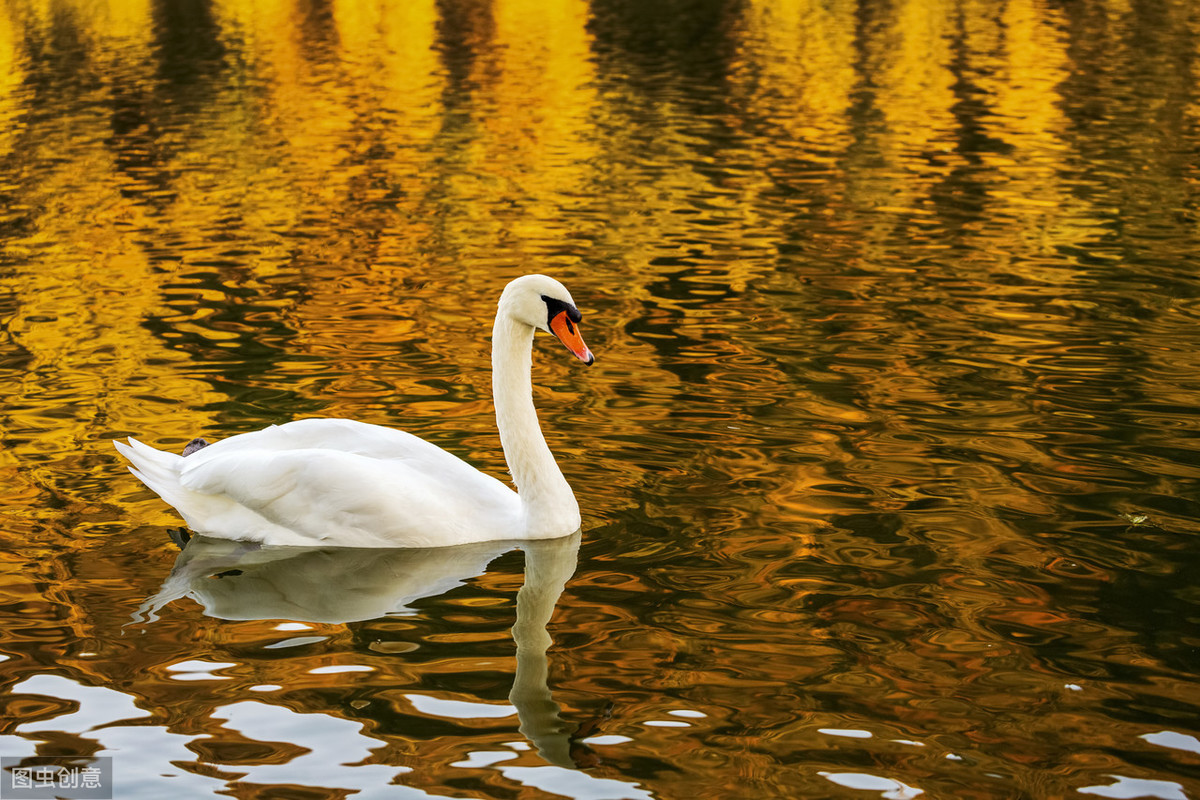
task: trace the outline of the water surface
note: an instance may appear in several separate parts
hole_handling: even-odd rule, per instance
[[[505,0],[385,3],[31,2],[0,2],[0,562],[0,756],[113,756],[119,798],[691,798],[1200,798],[1200,456],[1197,83],[1200,18],[1187,0],[1065,2]],[[179,519],[123,469],[108,441],[131,434],[168,449],[307,416],[342,416],[409,429],[499,476],[506,470],[491,416],[488,337],[496,296],[510,278],[535,270],[561,278],[579,303],[597,364],[585,370],[554,342],[538,340],[534,390],[548,438],[584,509],[583,535],[545,551],[502,544],[459,552],[275,554],[245,548],[177,550],[166,533]]]

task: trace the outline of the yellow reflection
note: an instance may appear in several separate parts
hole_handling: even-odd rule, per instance
[[[494,36],[492,55],[496,58],[497,76],[488,88],[496,109],[505,112],[480,120],[488,127],[503,119],[521,124],[518,129],[498,133],[513,133],[527,140],[519,150],[524,162],[518,166],[536,178],[540,167],[554,170],[544,178],[547,185],[579,183],[578,168],[592,155],[584,133],[596,99],[592,83],[594,76],[590,53],[591,41],[586,29],[589,8],[584,0],[569,0],[549,4],[532,0],[497,0],[493,6]]]
[[[752,113],[780,127],[782,134],[781,143],[807,142],[829,150],[846,146],[847,118],[857,80],[854,47],[857,0],[839,0],[831,3],[818,0],[759,0],[748,5],[744,15],[737,58],[731,66],[731,82]]]
[[[955,153],[958,122],[954,115],[955,98],[952,43],[959,15],[957,4],[940,0],[901,0],[893,5],[872,5],[872,15],[862,34],[862,79],[870,100],[870,108],[882,121],[877,123],[872,115],[860,120],[864,138],[846,153],[846,196],[854,210],[868,213],[861,256],[874,264],[886,259],[888,243],[898,222],[930,215],[927,201],[952,165],[960,160]]]
[[[24,78],[14,42],[46,40],[59,32],[85,51],[93,71],[118,78],[100,88],[83,111],[71,106],[68,88],[48,87],[45,102],[60,102],[66,108],[49,124],[40,125],[35,137],[22,127],[5,128],[5,135],[20,142],[19,165],[39,164],[36,180],[28,180],[19,168],[21,213],[29,217],[6,242],[6,255],[14,266],[0,281],[18,310],[6,323],[10,346],[24,358],[24,372],[5,372],[0,390],[6,398],[8,424],[39,435],[20,452],[2,451],[6,461],[28,465],[31,458],[74,458],[110,448],[103,438],[116,420],[164,437],[182,437],[211,423],[201,406],[219,397],[203,383],[172,371],[186,357],[168,349],[141,324],[149,316],[163,314],[160,290],[167,276],[153,266],[145,251],[145,232],[152,227],[145,206],[128,203],[124,193],[134,176],[129,165],[114,157],[112,116],[103,109],[130,110],[116,101],[115,92],[147,86],[152,68],[147,4],[131,2],[110,7],[94,4],[52,10],[46,5],[29,6],[24,16],[0,15],[0,68],[5,88],[0,93],[0,115],[14,115],[23,110],[11,90]],[[63,481],[81,482],[80,476],[67,473],[40,474],[27,468],[13,470],[12,491],[24,492],[17,484],[54,488],[61,498],[74,494]],[[25,511],[35,517],[47,510],[32,503]]]
[[[1024,147],[1044,146],[1060,150],[1066,124],[1057,92],[1057,87],[1071,75],[1066,49],[1067,43],[1060,32],[1067,23],[1057,8],[1032,0],[1013,0],[1006,4],[995,34],[1002,37],[999,50],[1003,58],[998,65],[1002,69],[993,77],[986,74],[979,79],[984,88],[995,92],[994,104],[999,123],[1022,139],[1017,143]]]
[[[465,129],[460,141],[462,168],[448,186],[452,197],[487,197],[496,202],[452,208],[451,236],[465,247],[476,241],[506,239],[514,254],[528,253],[532,259],[547,241],[566,239],[571,233],[563,223],[564,211],[585,194],[597,151],[592,132],[592,111],[596,103],[590,36],[587,30],[588,8],[584,0],[570,0],[549,4],[528,0],[498,0],[492,5],[490,21],[477,20],[477,29],[489,31],[491,37],[480,42],[465,88],[474,89],[471,107],[471,129]],[[493,264],[481,265],[491,273]]]
[[[300,388],[326,402],[326,413],[384,420],[379,409],[363,411],[364,398],[379,395],[387,385],[355,343],[410,340],[414,327],[394,289],[426,262],[427,239],[436,233],[423,199],[435,188],[438,174],[430,146],[442,127],[444,79],[436,47],[438,17],[435,2],[424,0],[407,4],[336,2],[328,15],[300,14],[291,3],[246,4],[230,2],[219,7],[223,25],[255,44],[247,54],[264,94],[260,102],[244,108],[242,98],[229,107],[229,114],[257,116],[270,136],[248,135],[245,142],[255,150],[239,152],[229,169],[245,174],[239,183],[254,190],[236,201],[246,208],[244,232],[256,240],[271,240],[280,229],[310,234],[285,243],[256,266],[258,275],[269,271],[273,262],[303,263],[304,295],[287,312],[296,333],[288,348],[298,357],[317,355],[342,377],[320,390],[306,382]],[[189,193],[201,203],[192,213],[217,219],[225,210],[205,203],[203,191]],[[213,141],[212,147],[224,160],[230,145]],[[370,263],[371,269],[343,270],[340,265]],[[223,129],[244,130],[245,125],[232,118]],[[389,227],[395,217],[406,222],[402,232]]]
[[[16,31],[10,15],[0,13],[0,154],[7,154],[15,145],[19,129],[15,122],[20,110],[20,99],[17,93],[24,79],[25,71],[21,56],[17,49]]]
[[[443,111],[440,96],[442,89],[442,71],[436,46],[438,15],[435,0],[417,0],[401,3],[362,3],[349,0],[336,3],[335,9],[342,46],[349,60],[362,63],[368,70],[364,76],[378,93],[377,100],[382,107],[396,113],[394,134],[414,145],[424,144],[433,139],[438,129],[436,124]]]
[[[1068,148],[1063,139],[1069,125],[1060,104],[1056,88],[1069,77],[1070,70],[1065,41],[1060,32],[1067,25],[1058,9],[1032,0],[1015,0],[1006,4],[1000,20],[983,13],[971,13],[967,48],[992,68],[979,70],[974,78],[985,97],[990,98],[992,112],[981,121],[989,135],[1012,146],[1006,154],[986,153],[981,159],[995,170],[995,185],[990,191],[995,217],[1010,233],[996,252],[997,258],[1018,257],[1017,271],[1037,270],[1039,280],[1061,281],[1071,276],[1064,270],[1037,269],[1022,257],[1043,255],[1057,245],[1079,241],[1095,223],[1085,206],[1059,178],[1069,167],[1063,160]]]
[[[872,25],[866,41],[868,57],[868,78],[876,85],[875,104],[887,120],[886,133],[879,142],[889,151],[912,151],[938,143],[945,146],[955,125],[952,109],[954,102],[951,44],[959,15],[957,4],[941,0],[901,0],[893,6],[879,6],[880,10],[893,12]]]

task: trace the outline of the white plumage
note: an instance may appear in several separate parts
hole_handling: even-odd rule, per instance
[[[590,365],[593,358],[578,332],[579,312],[562,284],[543,275],[528,275],[511,282],[501,295],[493,331],[493,393],[502,445],[517,491],[427,441],[401,431],[344,419],[306,419],[235,436],[183,456],[157,450],[131,438],[114,444],[131,465],[130,471],[180,513],[191,530],[204,535],[276,545],[374,547],[430,547],[502,539],[537,539],[568,535],[580,527],[579,505],[543,439],[532,400],[531,367],[534,330],[552,331],[581,360]]]

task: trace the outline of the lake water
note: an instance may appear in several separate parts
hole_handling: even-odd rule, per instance
[[[661,0],[413,0],[409,2],[1,1],[0,13],[0,701],[0,756],[112,757],[118,798],[706,798],[1200,798],[1200,15],[1191,0]],[[129,434],[168,449],[308,416],[343,416],[408,429],[503,477],[490,400],[489,328],[500,288],[523,272],[549,272],[570,286],[598,363],[586,369],[544,336],[535,350],[535,395],[545,430],[584,512],[582,535],[523,549],[501,544],[449,550],[281,552],[196,540],[182,554],[167,535],[180,519],[127,472],[109,442]]]

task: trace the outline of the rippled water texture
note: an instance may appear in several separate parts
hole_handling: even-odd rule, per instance
[[[0,688],[0,756],[113,756],[118,798],[805,798],[1200,798],[1200,239],[1198,235],[1200,14],[1191,0],[593,0],[414,0],[396,3],[0,0]],[[598,363],[586,370],[551,340],[538,339],[534,390],[548,438],[584,508],[582,537],[525,549],[501,544],[442,551],[270,551],[198,540],[181,553],[166,535],[179,518],[124,470],[109,440],[132,434],[167,449],[306,416],[343,416],[410,429],[499,476],[505,468],[491,414],[489,340],[496,295],[509,278],[551,272],[571,287]]]

